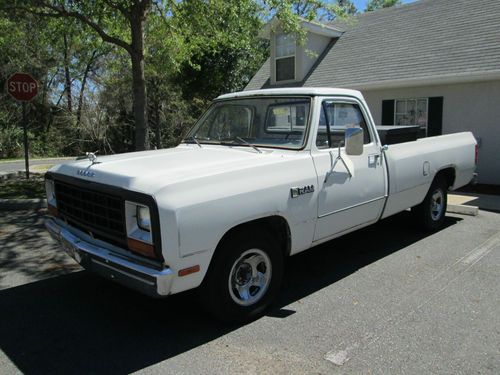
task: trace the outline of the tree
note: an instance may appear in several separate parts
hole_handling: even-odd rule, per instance
[[[241,90],[265,61],[268,45],[257,36],[263,25],[258,5],[252,0],[227,1],[216,0],[210,2],[196,1],[186,1],[179,5],[178,10],[173,19],[174,25],[178,26],[185,45],[189,46],[189,58],[183,61],[178,74],[174,74],[174,79],[183,89],[183,94],[186,99],[198,98],[206,100],[210,100],[222,93]],[[201,34],[196,30],[205,30]],[[199,17],[202,13],[206,17]]]
[[[99,0],[88,2],[57,0],[32,0],[30,1],[14,1],[10,8],[29,12],[44,17],[72,18],[77,20],[92,30],[104,41],[124,49],[130,56],[132,75],[133,109],[135,122],[135,150],[143,150],[149,148],[146,105],[146,85],[144,73],[144,31],[146,20],[153,4],[153,0]]]
[[[342,10],[345,15],[351,16],[355,15],[358,11],[356,7],[352,1],[350,0],[337,0],[337,2],[339,6]]]
[[[377,10],[382,8],[386,8],[401,4],[401,0],[370,0],[367,5],[365,11],[372,11]]]

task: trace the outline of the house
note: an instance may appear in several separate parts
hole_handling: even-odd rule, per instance
[[[321,25],[303,21],[307,34],[305,45],[296,42],[294,36],[282,33],[276,20],[270,21],[261,34],[270,40],[271,56],[251,80],[245,90],[275,87],[302,86],[342,87],[360,90],[364,94],[376,123],[383,125],[420,125],[422,137],[471,130],[479,142],[479,183],[500,185],[500,110],[500,0],[422,0],[409,4],[361,14],[347,21]]]

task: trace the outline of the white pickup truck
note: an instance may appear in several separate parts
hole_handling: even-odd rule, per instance
[[[89,154],[87,159],[53,167],[46,175],[49,215],[45,225],[66,252],[87,269],[129,287],[153,296],[165,296],[198,287],[203,304],[218,318],[244,320],[258,316],[271,302],[279,290],[285,258],[409,208],[424,228],[435,231],[443,223],[447,201],[447,191],[471,182],[476,164],[476,141],[470,132],[432,137],[388,146],[381,144],[372,117],[360,92],[333,88],[284,88],[233,93],[218,97],[180,145],[175,148],[101,157]]]

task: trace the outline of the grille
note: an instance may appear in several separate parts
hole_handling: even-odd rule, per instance
[[[95,237],[114,240],[112,242],[124,243],[126,237],[124,207],[123,199],[120,197],[91,190],[55,180],[55,191],[58,209],[59,213],[63,215],[69,222],[79,228],[92,233]]]

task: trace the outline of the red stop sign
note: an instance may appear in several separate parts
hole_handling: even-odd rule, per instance
[[[29,102],[37,95],[38,91],[38,84],[36,80],[30,75],[25,73],[16,73],[8,78],[7,83],[7,90],[10,95],[15,99],[19,101]]]

